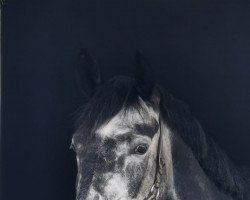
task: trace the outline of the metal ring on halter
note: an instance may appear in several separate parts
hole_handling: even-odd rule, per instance
[[[155,185],[153,184],[150,190],[151,194],[155,188]]]
[[[158,187],[157,190],[156,199],[159,197],[160,191]]]

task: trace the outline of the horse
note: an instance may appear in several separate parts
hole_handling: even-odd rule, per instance
[[[134,76],[130,77],[124,76],[116,76],[106,81],[101,80],[100,71],[95,60],[86,50],[82,49],[79,54],[77,68],[77,81],[83,93],[88,100],[79,113],[74,133],[72,137],[71,147],[76,153],[77,167],[78,171],[76,181],[76,200],[210,200],[238,200],[249,199],[247,188],[247,183],[241,173],[231,161],[221,148],[216,144],[212,138],[206,135],[199,122],[191,113],[188,106],[183,102],[174,97],[162,87],[156,83],[151,65],[142,53],[137,52],[135,56]]]

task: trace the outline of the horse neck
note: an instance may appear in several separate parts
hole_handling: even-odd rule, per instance
[[[188,147],[179,135],[168,130],[168,134],[170,139],[171,149],[171,153],[172,169],[174,189],[178,197],[177,200],[186,199],[195,199],[218,200],[228,200],[232,199],[232,198],[220,192],[213,182],[207,176],[204,172],[199,163],[196,159],[190,148]],[[166,151],[165,154],[169,154]]]

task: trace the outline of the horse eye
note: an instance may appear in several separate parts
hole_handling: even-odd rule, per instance
[[[135,148],[135,153],[137,154],[141,154],[141,155],[146,153],[148,148],[146,145],[140,145]]]

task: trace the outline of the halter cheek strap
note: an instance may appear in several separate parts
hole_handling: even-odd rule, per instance
[[[162,138],[161,125],[160,127],[160,134],[158,142],[157,156],[156,169],[155,177],[153,186],[152,186],[150,191],[146,198],[143,199],[146,200],[157,200],[157,199],[159,196],[159,190],[161,181],[161,177],[163,173],[163,169],[165,165],[165,164],[161,156],[162,156],[161,154],[163,142]]]

